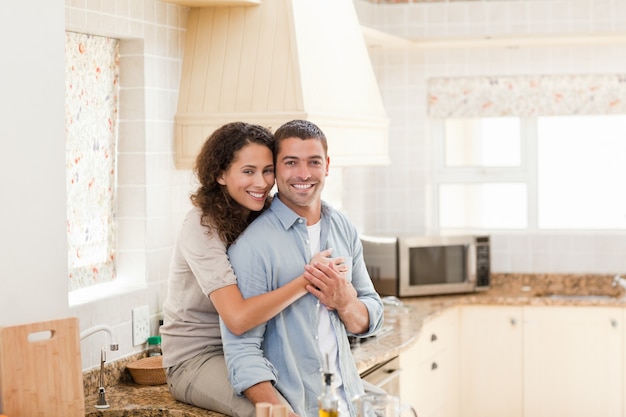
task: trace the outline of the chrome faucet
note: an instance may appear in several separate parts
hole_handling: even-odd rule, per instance
[[[99,395],[98,400],[95,406],[96,409],[106,409],[110,407],[107,401],[105,396],[104,379],[104,364],[106,361],[106,352],[105,348],[101,348],[100,372],[99,389],[98,393]]]
[[[104,365],[106,361],[106,348],[102,348],[101,351],[100,367],[99,386],[99,392],[98,390],[99,398],[94,408],[101,409],[105,409],[110,407],[105,397],[104,378]],[[80,340],[82,340],[89,336],[99,332],[105,332],[109,335],[110,350],[115,352],[119,348],[112,330],[108,325],[96,325],[80,333]]]
[[[619,274],[615,276],[612,282],[612,286],[615,287],[619,284],[623,289],[626,289],[626,279],[621,277]]]

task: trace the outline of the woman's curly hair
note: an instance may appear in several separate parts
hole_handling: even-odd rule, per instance
[[[223,172],[227,171],[235,159],[237,152],[250,143],[255,143],[266,146],[273,152],[273,136],[269,130],[261,126],[240,122],[234,122],[225,125],[216,130],[206,141],[196,159],[194,172],[201,185],[190,197],[192,204],[202,210],[202,225],[208,227],[210,233],[216,233],[227,247],[231,245],[249,224],[256,217],[269,206],[270,198],[266,200],[264,207],[259,213],[253,211],[246,215],[247,209],[239,204],[229,195],[226,186],[219,184],[217,180]]]

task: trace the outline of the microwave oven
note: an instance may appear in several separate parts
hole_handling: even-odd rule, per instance
[[[473,236],[469,235],[449,236],[416,236],[394,237],[377,237],[362,235],[363,257],[369,274],[376,290],[380,295],[402,297],[473,292],[488,289],[490,285],[490,247],[489,236]]]

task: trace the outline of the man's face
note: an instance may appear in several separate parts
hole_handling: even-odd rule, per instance
[[[276,159],[275,175],[280,199],[286,205],[301,216],[305,216],[304,208],[320,209],[321,193],[323,189],[329,166],[329,160],[320,141],[316,139],[287,138],[281,141]]]

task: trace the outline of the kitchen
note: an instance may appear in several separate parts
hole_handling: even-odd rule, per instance
[[[2,160],[3,196],[2,221],[2,263],[0,277],[0,324],[9,325],[77,315],[83,329],[103,323],[112,326],[121,349],[108,355],[111,361],[140,352],[143,346],[132,346],[132,309],[148,304],[152,329],[156,329],[173,239],[188,203],[186,198],[191,182],[189,171],[174,169],[173,134],[187,15],[186,8],[158,1],[40,1],[2,3],[2,16],[10,17],[3,26],[3,44],[8,63],[2,69],[6,85],[2,101],[3,126],[6,130]],[[394,4],[355,3],[361,24],[407,39],[502,35],[518,37],[541,34],[538,44],[502,47],[481,43],[459,47],[443,42],[423,48],[372,47],[369,51],[386,112],[389,117],[389,166],[331,168],[331,178],[341,190],[338,201],[360,229],[372,234],[424,233],[430,230],[427,188],[431,158],[427,118],[427,84],[430,77],[453,77],[473,75],[523,75],[585,73],[621,73],[625,59],[622,27],[626,25],[626,7],[622,2],[581,0],[535,1],[483,1]],[[98,300],[69,305],[65,241],[64,86],[63,44],[65,30],[126,38],[125,51],[133,72],[143,74],[140,104],[145,101],[145,107],[130,106],[122,117],[129,139],[120,149],[120,215],[128,227],[118,250],[119,268],[138,280],[127,285],[139,288]],[[498,273],[609,274],[626,271],[624,256],[626,241],[623,231],[593,234],[574,232],[530,233],[505,231],[493,235],[493,271]],[[99,365],[99,347],[107,342],[103,333],[81,342],[83,370]],[[547,35],[614,35],[614,39],[565,44]]]

